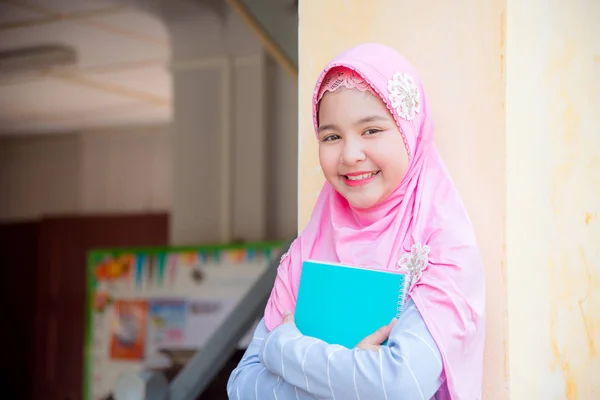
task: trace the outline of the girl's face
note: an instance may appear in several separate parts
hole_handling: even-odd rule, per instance
[[[333,92],[327,92],[320,101],[319,110],[319,126],[318,131],[320,164],[326,179],[354,208],[368,208],[374,206],[387,198],[400,184],[408,168],[408,157],[400,130],[382,100],[368,92],[351,89],[340,88]]]

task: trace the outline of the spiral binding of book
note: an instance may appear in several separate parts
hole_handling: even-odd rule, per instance
[[[398,319],[402,313],[406,300],[407,292],[407,288],[410,287],[410,278],[408,275],[404,275],[404,278],[400,286],[399,295],[396,312],[396,319]]]

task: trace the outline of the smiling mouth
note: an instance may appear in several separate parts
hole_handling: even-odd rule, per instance
[[[343,175],[347,180],[354,181],[358,181],[367,179],[372,177],[378,174],[381,171],[374,171],[376,172],[365,173],[358,175]]]

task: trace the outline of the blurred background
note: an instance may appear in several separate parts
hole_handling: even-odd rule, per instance
[[[0,0],[0,254],[2,303],[8,311],[2,331],[2,398],[47,400],[110,399],[119,384],[143,397],[149,387],[173,382],[183,366],[191,363],[197,351],[212,339],[216,352],[205,357],[191,374],[199,385],[185,390],[173,398],[226,399],[225,384],[244,347],[242,336],[261,312],[272,278],[271,261],[276,260],[297,230],[298,97],[297,82],[298,23],[297,2],[290,0],[89,0]],[[242,314],[249,317],[226,324],[245,294],[251,296]],[[151,370],[160,374],[146,378],[139,373]],[[229,333],[215,342],[219,328]],[[253,285],[262,279],[265,285],[252,292]]]
[[[436,123],[436,141],[473,220],[485,265],[488,297],[484,389],[484,399],[598,399],[598,358],[600,296],[599,151],[600,3],[583,0],[564,2],[525,2],[514,0],[462,0],[456,3],[340,0],[302,2],[291,0],[0,0],[0,292],[3,309],[0,399],[32,400],[224,400],[226,380],[240,357],[272,287],[278,259],[308,219],[322,183],[311,120],[310,96],[321,67],[341,50],[369,39],[394,46],[414,62],[426,83]]]

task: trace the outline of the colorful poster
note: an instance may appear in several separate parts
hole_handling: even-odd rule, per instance
[[[187,303],[184,299],[154,299],[149,302],[148,344],[146,350],[146,356],[149,357],[163,349],[175,348],[182,347],[185,342]]]
[[[282,243],[257,243],[244,245],[218,246],[197,246],[181,248],[161,248],[103,249],[92,251],[88,256],[86,330],[86,356],[84,390],[84,400],[105,400],[113,394],[114,385],[124,374],[151,369],[169,374],[171,370],[179,368],[202,347],[223,322],[276,255]]]
[[[110,357],[116,360],[141,360],[144,358],[146,339],[146,326],[148,311],[147,301],[138,300],[117,300],[115,303],[113,317],[111,326]]]

